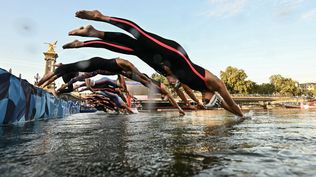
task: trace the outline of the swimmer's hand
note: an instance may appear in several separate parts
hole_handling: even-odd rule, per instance
[[[180,116],[184,116],[185,114],[186,113],[182,110],[179,110],[179,112]]]
[[[66,84],[62,84],[60,88],[57,89],[57,92],[59,92],[65,89],[68,85]]]
[[[203,104],[199,103],[197,105],[197,109],[201,110],[205,110],[206,108]]]

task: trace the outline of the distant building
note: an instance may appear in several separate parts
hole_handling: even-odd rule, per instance
[[[301,83],[303,84],[299,84],[300,88],[302,88],[304,90],[311,91],[315,90],[316,86],[316,83]]]
[[[159,99],[161,99],[160,93],[155,92],[151,91],[151,90],[140,83],[135,81],[127,80],[126,83],[127,88],[130,93],[139,100]]]

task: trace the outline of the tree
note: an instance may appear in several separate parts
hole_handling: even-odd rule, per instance
[[[275,92],[275,88],[273,84],[269,83],[263,83],[259,85],[255,84],[253,91],[253,93],[262,94],[273,94]]]
[[[306,89],[302,90],[301,94],[309,97],[315,97],[316,95],[316,86],[312,87],[314,88],[307,90],[309,89]]]
[[[151,76],[151,78],[157,81],[159,81],[166,85],[169,85],[167,78],[162,75],[157,73],[153,73]]]
[[[275,75],[272,75],[270,78],[270,83],[274,85],[276,93],[283,95],[291,95],[293,96],[298,95],[300,94],[300,90],[298,86],[299,85],[298,82],[295,81],[290,78],[285,78],[279,74]]]
[[[315,87],[314,85],[313,90],[312,92],[314,97],[316,97],[316,85]]]
[[[251,92],[254,87],[255,83],[249,80],[246,80],[247,76],[248,77],[244,70],[240,69],[230,66],[228,66],[225,71],[221,71],[220,73],[220,77],[222,81],[226,84],[227,89],[232,93],[236,93],[247,94]]]

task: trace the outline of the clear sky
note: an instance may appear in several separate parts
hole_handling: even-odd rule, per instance
[[[22,73],[22,77],[33,83],[35,74],[44,72],[44,57],[43,52],[47,50],[47,42],[58,41],[56,50],[59,55],[58,62],[68,63],[96,56],[108,58],[121,57],[129,60],[133,63],[143,72],[150,74],[155,72],[139,59],[135,57],[116,53],[101,49],[82,49],[62,50],[62,45],[75,39],[85,39],[66,35],[71,29],[90,24],[101,30],[110,31],[122,31],[108,24],[78,19],[73,15],[77,10],[86,9],[91,10],[98,9],[106,15],[127,18],[136,22],[146,30],[176,41],[184,47],[193,62],[206,68],[217,75],[228,66],[232,66],[245,70],[249,79],[258,83],[269,82],[269,77],[274,74],[280,74],[285,77],[289,77],[300,82],[316,82],[316,0],[310,0],[168,0],[136,0],[132,1],[122,0],[70,0],[66,1],[58,0],[53,1],[39,0],[26,1],[22,0],[12,0],[1,3],[0,9],[1,23],[0,67],[6,69],[12,68],[14,74]]]

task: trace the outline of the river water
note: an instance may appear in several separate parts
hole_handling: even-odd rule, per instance
[[[146,112],[133,115],[109,115],[100,112],[87,114],[77,114],[61,119],[54,119],[38,121],[4,127],[0,127],[0,176],[113,176],[117,177],[126,176],[283,176],[316,176],[316,111],[296,110],[259,110],[254,111],[252,118],[238,124],[236,122],[237,118],[222,110],[189,112],[183,117],[178,117],[176,112]]]

